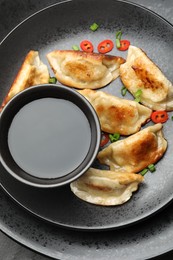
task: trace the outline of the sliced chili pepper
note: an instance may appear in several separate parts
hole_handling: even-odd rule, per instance
[[[166,111],[155,111],[153,112],[152,112],[151,116],[151,120],[155,123],[165,123],[168,119],[168,115]]]
[[[105,40],[99,43],[98,48],[97,46],[98,52],[102,53],[106,53],[111,51],[113,49],[114,45],[113,41],[112,41],[108,39],[106,40]]]
[[[80,44],[81,49],[86,52],[90,52],[89,53],[93,52],[94,48],[92,43],[91,42],[87,40],[83,40]]]
[[[102,133],[101,137],[101,141],[100,145],[101,147],[105,145],[109,142],[109,135],[106,133]]]
[[[126,40],[120,40],[120,47],[117,49],[121,51],[126,51],[128,49],[130,45],[130,41]]]

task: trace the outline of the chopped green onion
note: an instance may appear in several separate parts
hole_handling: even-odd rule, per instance
[[[116,47],[119,48],[120,48],[121,45],[120,42],[122,34],[121,30],[120,32],[119,30],[116,34]]]
[[[138,173],[141,174],[143,177],[148,171],[149,169],[150,172],[154,172],[156,169],[154,164],[150,164],[149,166],[148,164],[148,167],[144,169],[140,172]]]
[[[90,28],[92,31],[96,31],[99,27],[100,26],[96,23],[93,23],[90,27]]]
[[[143,90],[139,89],[135,92],[134,97],[135,97],[135,101],[139,103],[141,100],[142,91]]]
[[[115,133],[113,134],[109,134],[109,138],[111,142],[115,142],[119,140],[120,136],[120,134],[119,133]]]
[[[143,169],[141,172],[138,173],[141,174],[143,177],[148,171],[149,169],[150,172],[154,172],[156,169],[154,164],[150,164],[149,166],[148,164],[148,167]]]
[[[125,96],[127,92],[127,89],[124,85],[121,89],[121,95],[124,96]]]
[[[76,51],[80,50],[78,46],[77,45],[73,45],[72,48],[72,49]]]
[[[144,169],[140,172],[138,173],[141,174],[143,177],[148,171],[148,169],[146,168]]]
[[[50,77],[49,79],[49,83],[54,84],[58,81],[57,80],[56,77]]]
[[[122,33],[123,32],[119,31],[116,33],[116,39],[121,39]]]
[[[148,164],[148,168],[150,172],[154,172],[156,169],[154,164],[150,164],[149,166]]]
[[[173,122],[173,115],[171,118]]]
[[[121,44],[120,45],[120,40],[118,39],[116,39],[116,47],[119,48],[120,48]]]

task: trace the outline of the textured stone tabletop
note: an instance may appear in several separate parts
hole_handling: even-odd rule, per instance
[[[0,0],[0,41],[6,35],[6,31],[10,31],[11,29],[25,18],[36,11],[44,7],[57,2],[56,0],[47,0],[37,1],[31,0]],[[45,260],[49,258],[39,254],[21,245],[1,232],[0,233],[0,260]],[[165,18],[173,24],[173,0],[132,0],[130,1],[144,6],[154,11]],[[169,253],[166,257],[159,257],[156,259],[173,259],[173,253]],[[19,13],[18,8],[23,8],[22,17]],[[12,20],[15,16],[15,23],[12,22]]]

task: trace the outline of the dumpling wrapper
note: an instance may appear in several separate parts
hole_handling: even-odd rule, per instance
[[[138,189],[138,185],[142,182],[144,178],[140,174],[130,173],[113,172],[113,171],[90,168],[87,172],[75,181],[70,184],[71,189],[74,194],[81,199],[87,202],[94,204],[106,206],[111,206],[120,205],[128,201],[131,197],[133,192]]]
[[[51,67],[58,81],[67,86],[76,88],[81,89],[87,88],[92,89],[97,89],[102,87],[108,84],[119,76],[119,69],[120,65],[126,61],[123,58],[115,56],[99,54],[95,53],[88,53],[80,51],[66,50],[56,50],[46,54]]]
[[[148,166],[148,165],[156,163],[164,154],[167,148],[167,141],[164,139],[162,131],[162,124],[159,123],[148,127],[131,136],[113,143],[108,146],[104,149],[98,153],[98,158],[100,163],[110,166],[110,170],[115,170],[113,171],[119,170],[127,172],[135,172],[135,173],[139,172]]]
[[[49,81],[49,74],[47,66],[41,61],[39,55],[38,51],[35,51],[31,50],[26,56],[20,68],[17,75],[10,88],[8,93],[4,99],[1,106],[0,110],[2,110],[2,109],[10,99],[21,91],[31,86],[48,83]]]
[[[154,110],[164,110],[169,111],[173,110],[173,87],[172,83],[168,80],[162,72],[157,66],[146,54],[143,50],[134,46],[130,46],[129,48],[126,62],[120,66],[120,77],[123,83],[130,92],[134,95],[137,90],[142,89],[141,101],[140,102]]]
[[[135,133],[140,130],[141,126],[149,119],[152,112],[152,110],[142,105],[135,101],[128,100],[122,99],[112,95],[106,93],[102,91],[96,91],[88,89],[77,91],[82,94],[91,103],[95,110],[99,118],[102,131],[110,133],[118,133],[121,135],[129,135]]]

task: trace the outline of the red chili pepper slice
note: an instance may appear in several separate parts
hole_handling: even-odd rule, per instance
[[[114,44],[111,40],[107,39],[99,43],[98,48],[97,46],[98,52],[102,53],[106,53],[111,51],[113,49],[114,45]]]
[[[126,40],[120,40],[120,47],[117,49],[121,51],[126,51],[128,49],[130,45],[130,41]]]
[[[94,48],[92,43],[91,42],[87,40],[83,40],[80,44],[80,46],[82,50],[89,53],[93,52]]]
[[[166,111],[155,111],[153,112],[152,112],[151,116],[151,120],[155,123],[165,123],[168,119],[168,115]]]
[[[109,135],[106,133],[102,133],[100,146],[102,147],[102,146],[106,145],[109,141]]]

